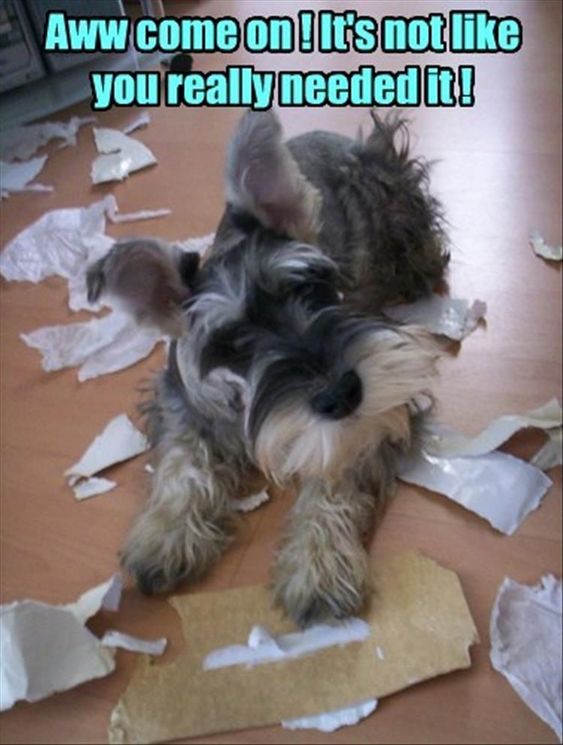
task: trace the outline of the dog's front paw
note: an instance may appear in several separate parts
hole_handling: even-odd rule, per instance
[[[321,560],[311,561],[303,556],[300,562],[298,555],[287,556],[288,552],[285,548],[280,555],[275,571],[273,592],[275,600],[298,625],[303,627],[312,623],[334,619],[342,619],[356,614],[361,610],[368,592],[368,588],[365,558],[360,548],[353,562],[347,565],[343,562],[335,561],[335,556],[328,556],[326,563]]]
[[[225,526],[209,522],[200,530],[193,529],[188,520],[170,516],[164,508],[148,509],[135,523],[120,557],[122,566],[133,576],[139,589],[146,594],[152,594],[171,591],[184,579],[195,579],[201,576],[219,556],[229,541],[229,537]]]

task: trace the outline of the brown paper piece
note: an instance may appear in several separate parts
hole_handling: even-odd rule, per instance
[[[450,671],[470,666],[469,646],[479,638],[456,574],[417,553],[411,552],[379,563],[374,571],[375,593],[369,607],[362,616],[371,626],[371,636],[365,641],[322,650],[301,658],[269,663],[250,668],[240,666],[204,671],[201,664],[208,653],[222,646],[246,643],[251,628],[258,623],[274,635],[296,631],[294,626],[279,610],[271,608],[271,595],[265,586],[173,597],[170,601],[180,615],[186,642],[186,649],[172,664],[154,666],[148,657],[140,659],[129,686],[112,713],[109,734],[110,743],[149,743],[280,723],[284,719],[313,715],[355,704],[365,699],[383,697],[416,683]]]

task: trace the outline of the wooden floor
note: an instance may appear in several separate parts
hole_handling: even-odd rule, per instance
[[[561,3],[532,1],[485,3],[491,13],[519,16],[524,25],[524,46],[517,55],[372,56],[379,68],[398,69],[407,64],[476,64],[476,105],[471,109],[412,109],[415,150],[437,161],[432,182],[449,216],[453,259],[450,274],[451,294],[488,301],[487,327],[476,330],[444,364],[437,390],[442,421],[473,434],[499,414],[526,411],[561,393],[561,267],[535,257],[527,242],[528,231],[535,226],[551,242],[561,241]],[[136,385],[164,362],[161,350],[132,369],[80,384],[74,369],[50,374],[41,371],[38,353],[22,344],[18,335],[44,325],[82,319],[67,310],[65,282],[54,278],[37,285],[2,282],[1,303],[2,544],[1,583],[3,602],[29,597],[49,602],[67,602],[106,578],[117,568],[116,554],[133,517],[143,502],[148,484],[141,457],[108,472],[120,484],[114,492],[77,504],[62,475],[110,419],[123,411],[134,416],[137,399]],[[278,727],[216,736],[200,742],[230,743],[351,742],[394,743],[555,743],[554,734],[522,702],[489,663],[489,616],[496,592],[504,576],[535,584],[546,571],[561,574],[561,468],[549,473],[555,484],[539,508],[512,538],[496,533],[482,520],[435,494],[403,484],[370,550],[375,558],[416,547],[459,574],[482,641],[472,651],[472,668],[412,688],[382,701],[377,713],[359,725],[332,735],[287,732]],[[241,111],[234,109],[161,109],[151,112],[152,124],[137,135],[158,156],[159,164],[114,187],[91,187],[88,171],[95,152],[89,128],[80,132],[78,147],[57,151],[54,146],[40,180],[56,185],[53,194],[21,194],[2,203],[2,245],[46,211],[60,207],[85,205],[113,191],[123,211],[168,206],[174,215],[151,222],[109,227],[114,237],[140,231],[173,239],[212,232],[222,209],[222,166],[227,140]],[[131,654],[119,651],[116,674],[32,705],[20,704],[0,718],[3,743],[104,742],[109,713],[129,680],[134,660]],[[228,588],[265,582],[291,495],[278,495],[271,503],[244,518],[237,541],[206,580],[190,591]],[[177,619],[163,598],[146,599],[129,587],[117,619],[104,614],[95,628],[111,627],[149,637],[166,635],[173,641],[162,662],[172,660],[182,645]],[[254,58],[242,51],[225,59],[213,54],[195,57],[198,70],[221,69],[225,64],[254,63],[261,69],[354,69],[367,60],[359,55],[267,55]],[[284,109],[280,114],[289,136],[315,127],[353,134],[368,115],[365,109]],[[295,14],[307,3],[213,2],[167,3],[170,10],[245,16],[269,11]],[[449,11],[451,2],[350,2],[344,5],[375,16]],[[506,450],[528,458],[543,440],[536,432],[515,436]],[[103,125],[120,126],[135,112],[116,109],[98,117]],[[59,116],[89,112],[87,103]],[[343,9],[343,4],[324,2],[315,5]],[[468,1],[462,7],[485,7]]]

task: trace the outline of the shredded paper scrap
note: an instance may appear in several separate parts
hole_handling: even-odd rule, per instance
[[[108,581],[84,593],[76,602],[64,605],[53,605],[31,600],[18,601],[0,606],[0,711],[8,710],[19,700],[38,701],[56,692],[67,690],[87,681],[108,675],[115,669],[115,648],[119,647],[135,651],[149,652],[154,655],[163,653],[167,640],[145,641],[122,633],[110,631],[100,640],[84,624],[101,609],[118,611],[121,594],[121,578],[117,574]]]
[[[560,403],[555,398],[546,404],[523,415],[507,415],[495,420],[478,435],[472,438],[439,425],[432,428],[423,453],[403,462],[400,474],[401,479],[442,494],[484,518],[496,529],[509,535],[515,532],[528,514],[538,507],[542,499],[552,485],[552,481],[537,466],[550,467],[561,463],[561,456],[556,444],[561,432],[562,412]],[[531,464],[507,454],[495,450],[519,430],[528,427],[541,428],[548,436],[548,442],[536,455]]]
[[[491,647],[490,654],[491,663],[496,670],[506,677],[516,692],[535,713],[551,727],[561,742],[562,736],[562,704],[563,612],[562,583],[551,575],[545,575],[537,586],[530,587],[506,578],[499,589],[491,615],[490,628]]]

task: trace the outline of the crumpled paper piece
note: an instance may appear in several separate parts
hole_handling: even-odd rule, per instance
[[[534,462],[530,464],[496,449],[522,428],[534,427],[546,430],[553,444],[553,433],[559,431],[562,420],[561,406],[555,398],[544,405],[522,415],[506,415],[495,420],[473,439],[441,425],[434,425],[429,431],[422,453],[402,461],[399,478],[407,482],[441,493],[487,520],[493,527],[506,534],[513,534],[529,513],[538,507],[543,497],[552,485],[552,481],[538,468],[537,464],[553,466],[557,455],[556,446],[543,447],[534,458]]]
[[[56,275],[67,279],[69,294],[68,305],[74,311],[85,309],[95,312],[110,303],[106,298],[92,305],[87,299],[86,273],[89,266],[108,252],[114,244],[114,239],[105,235],[106,219],[116,223],[160,217],[171,212],[165,208],[120,214],[114,195],[109,196],[84,208],[71,208],[49,211],[10,241],[0,256],[0,273],[8,280],[39,282],[47,277]],[[109,316],[75,324],[66,324],[42,328],[22,336],[24,342],[41,350],[44,370],[55,370],[80,364],[79,380],[83,380],[123,369],[146,357],[164,336],[155,330],[140,327],[122,311],[116,311]],[[186,251],[205,252],[213,242],[214,234],[178,241],[179,247]]]
[[[0,158],[5,161],[20,160],[27,160],[39,149],[53,139],[63,140],[58,147],[62,148],[76,145],[77,141],[76,135],[81,127],[96,121],[96,117],[92,116],[85,117],[73,117],[66,122],[51,121],[16,127],[8,130],[0,131]]]
[[[53,605],[31,600],[17,601],[0,606],[0,711],[10,709],[18,700],[38,701],[56,692],[67,690],[89,680],[106,676],[115,669],[115,647],[131,648],[137,643],[142,648],[148,643],[153,655],[161,653],[162,641],[146,642],[119,632],[108,632],[108,646],[83,625],[101,609],[116,611],[119,607],[122,585],[120,575],[114,575],[111,579],[86,592],[73,603],[62,605]]]
[[[529,238],[532,247],[536,255],[548,260],[560,261],[563,260],[563,247],[561,244],[557,246],[547,244],[538,231],[532,231]]]
[[[504,453],[494,452],[475,457],[457,458],[440,458],[424,453],[404,462],[400,470],[399,478],[408,483],[414,484],[444,495],[485,519],[500,532],[511,535],[518,529],[527,515],[538,507],[553,482],[540,470],[519,459]]]
[[[203,670],[211,670],[238,665],[250,667],[284,659],[292,659],[334,646],[341,647],[350,643],[364,641],[371,634],[370,625],[358,618],[351,618],[332,624],[317,624],[299,632],[274,636],[265,628],[259,625],[254,626],[250,631],[246,645],[231,645],[213,650],[203,659]]]
[[[563,410],[557,399],[553,398],[545,404],[521,415],[508,415],[502,416],[493,421],[478,435],[474,437],[469,437],[448,428],[439,426],[433,431],[431,439],[425,448],[433,455],[445,457],[457,457],[478,456],[486,454],[498,448],[519,431],[526,428],[538,428],[544,430],[548,435],[552,432],[560,431],[563,424]]]
[[[376,710],[378,703],[377,699],[371,699],[352,706],[311,716],[285,720],[281,722],[282,727],[289,730],[308,729],[314,729],[323,732],[333,732],[344,726],[352,726],[368,716]]]
[[[104,478],[90,477],[84,479],[78,483],[72,486],[76,499],[80,501],[108,492],[117,486],[116,482]]]
[[[485,317],[487,309],[486,303],[480,300],[476,300],[470,305],[468,300],[431,295],[431,297],[422,299],[413,303],[391,306],[384,309],[384,314],[393,320],[421,326],[435,334],[445,336],[456,341],[461,341],[476,329],[481,319]]]
[[[128,135],[132,133],[138,129],[147,126],[150,122],[150,114],[146,111],[142,111],[142,112],[130,119],[126,125],[121,128],[122,133]]]
[[[498,592],[491,615],[490,628],[491,647],[490,656],[492,666],[504,676],[527,705],[545,722],[551,727],[561,742],[562,738],[562,708],[563,606],[562,583],[551,575],[545,575],[538,585],[531,587],[517,583],[509,578],[505,578]]]
[[[349,707],[393,693],[420,681],[470,665],[469,647],[478,637],[457,576],[417,553],[411,553],[379,560],[375,566],[373,579],[377,592],[362,616],[372,629],[368,638],[342,647],[335,646],[293,659],[282,659],[248,669],[243,665],[204,671],[201,664],[208,654],[219,647],[232,645],[247,637],[251,628],[259,623],[278,639],[295,631],[294,624],[278,609],[272,607],[271,594],[265,586],[176,596],[171,601],[180,616],[185,645],[178,658],[168,665],[151,666],[144,658],[139,660],[129,685],[112,713],[109,734],[110,743],[160,742],[273,724]],[[386,650],[384,661],[377,658],[376,647]]]
[[[0,199],[8,197],[10,193],[14,192],[33,191],[53,191],[53,187],[33,181],[43,168],[47,160],[48,156],[44,155],[24,162],[8,162],[0,161]]]
[[[122,182],[129,174],[157,163],[155,156],[143,143],[117,130],[105,128],[100,129],[94,128],[94,135],[96,147],[100,154],[92,164],[91,173],[92,183],[97,184],[118,180]]]
[[[29,346],[39,350],[42,356],[42,366],[45,371],[54,371],[69,367],[79,366],[78,377],[80,382],[127,368],[148,356],[157,343],[164,340],[161,332],[148,328],[141,328],[126,312],[115,311],[102,318],[95,318],[86,322],[43,327],[29,333],[20,335],[23,341]]]
[[[110,421],[99,436],[95,438],[79,460],[64,472],[71,486],[77,483],[80,479],[89,478],[112,465],[129,459],[147,451],[150,447],[146,436],[135,427],[126,414],[121,414]]]

